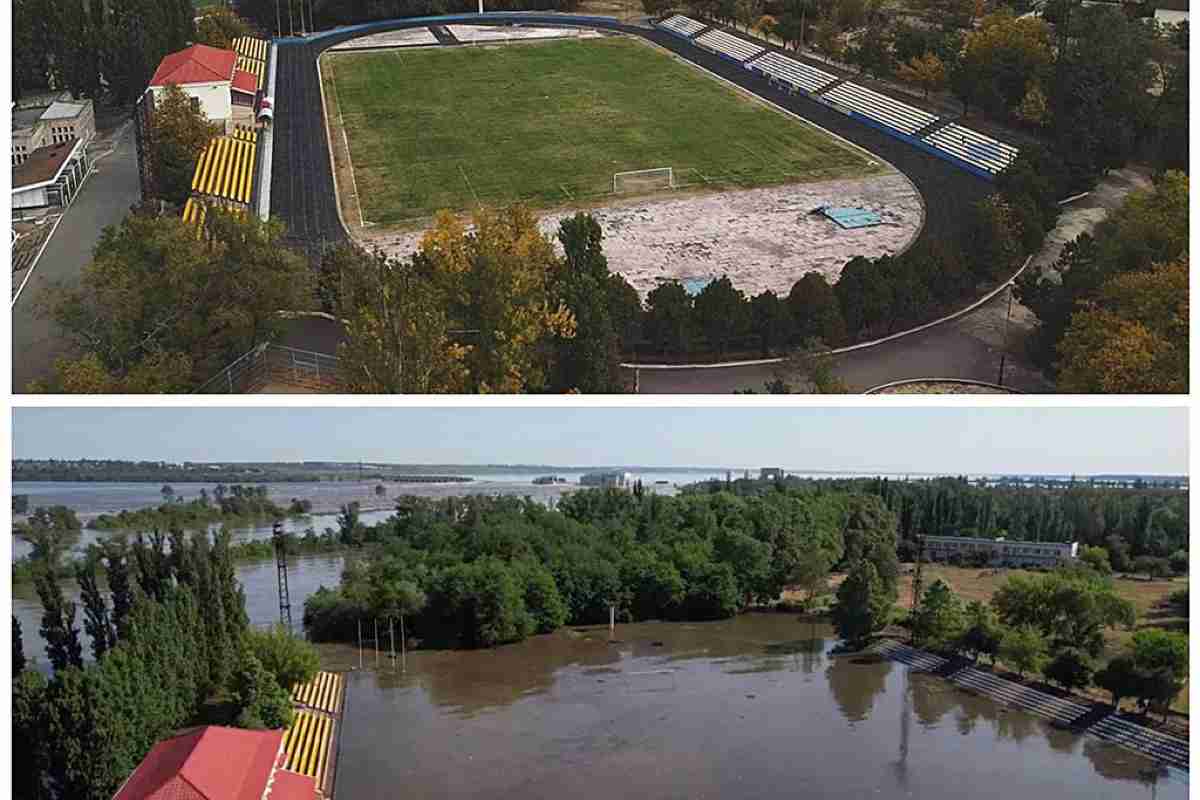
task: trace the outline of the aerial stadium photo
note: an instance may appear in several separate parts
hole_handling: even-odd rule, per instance
[[[140,62],[121,58],[119,46],[80,55],[88,39],[15,39],[13,288],[14,387],[34,392],[371,393],[1181,393],[1187,388],[1187,13],[1164,9],[1124,13],[1088,4],[1069,14],[1023,2],[924,0],[667,4],[660,0],[483,4],[243,0],[236,7],[144,4],[155,31]],[[114,10],[87,24],[118,43],[134,17]],[[22,0],[13,8],[20,29],[32,31],[42,0]],[[1161,297],[1163,313],[1148,313],[1142,292]],[[153,242],[143,259],[123,257]]]

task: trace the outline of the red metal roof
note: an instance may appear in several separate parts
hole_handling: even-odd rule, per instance
[[[316,790],[314,778],[283,770],[279,770],[275,772],[270,793],[266,800],[314,800]]]
[[[252,95],[256,93],[257,87],[257,79],[255,75],[249,72],[242,70],[235,70],[231,89]]]
[[[158,741],[114,797],[114,800],[260,800],[273,770],[284,731],[253,731],[207,725],[159,742]],[[304,800],[313,800],[311,791]]]
[[[229,81],[233,79],[237,57],[236,51],[220,49],[197,43],[183,50],[168,54],[162,60],[150,82],[150,87],[158,87],[173,84],[180,85]]]

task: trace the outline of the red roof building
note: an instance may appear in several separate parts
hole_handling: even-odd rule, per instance
[[[314,800],[316,789],[312,778],[281,770],[283,731],[255,731],[205,725],[157,743],[146,756],[114,796],[113,800]]]
[[[190,84],[201,84],[225,82],[231,82],[234,77],[237,55],[235,51],[220,49],[197,43],[183,50],[168,54],[162,59],[149,84],[152,89],[173,84],[183,87]]]

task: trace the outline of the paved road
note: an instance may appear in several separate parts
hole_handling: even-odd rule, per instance
[[[921,377],[957,378],[994,382],[998,379],[1002,348],[997,346],[994,337],[980,330],[980,320],[987,319],[1007,302],[1007,296],[1002,294],[978,310],[962,318],[895,341],[835,357],[833,372],[855,393],[898,379]],[[772,365],[715,369],[641,370],[639,378],[639,393],[686,394],[728,393],[745,388],[761,392],[765,382],[776,377],[778,368]],[[1006,360],[1005,385],[1027,392],[1047,392],[1050,388],[1035,372],[1015,363],[1011,357]],[[802,381],[784,376],[797,388]]]
[[[96,169],[70,207],[42,255],[12,311],[12,336],[13,356],[12,389],[14,393],[23,393],[29,381],[50,374],[55,357],[66,351],[66,342],[61,339],[53,323],[35,316],[35,306],[52,282],[77,279],[90,258],[104,227],[119,223],[140,196],[133,128],[127,125],[116,144],[116,148],[97,162]]]

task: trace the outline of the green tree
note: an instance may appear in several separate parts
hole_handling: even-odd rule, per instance
[[[1065,648],[1054,653],[1052,658],[1042,667],[1042,674],[1050,681],[1056,683],[1066,690],[1082,689],[1090,685],[1093,668],[1088,654],[1076,648]]]
[[[22,631],[20,623],[16,616],[12,614],[12,669],[14,675],[18,675],[26,668],[26,660],[23,648],[23,644]]]
[[[846,340],[847,326],[842,314],[839,296],[820,273],[810,271],[794,284],[786,300],[792,319],[794,335],[798,340],[816,339],[829,347],[838,347]]]
[[[648,294],[645,327],[647,337],[663,354],[672,351],[683,353],[690,352],[696,336],[696,327],[692,299],[678,281],[669,281],[661,284]]]
[[[79,636],[79,631],[75,624],[76,604],[65,599],[51,563],[44,563],[36,573],[35,584],[43,609],[42,621],[39,632],[46,644],[47,657],[56,672],[64,671],[72,666],[82,667],[82,647]]]
[[[288,689],[297,684],[307,683],[315,676],[319,666],[320,657],[314,645],[294,635],[281,625],[274,625],[265,630],[248,629],[246,633],[246,643],[250,651],[265,670],[272,675],[279,686]]]
[[[1028,673],[1039,670],[1046,657],[1047,643],[1041,633],[1034,626],[1026,625],[1006,630],[1001,639],[999,654],[1001,659],[1016,671],[1022,678]]]
[[[608,305],[615,291],[609,285],[615,276],[610,274],[602,246],[602,229],[592,215],[581,212],[560,222],[558,234],[565,256],[550,289],[558,304],[570,312],[575,321],[574,328],[557,333],[554,340],[556,354],[549,382],[549,390],[561,392],[573,390],[585,393],[616,393],[626,390],[620,367],[621,330]]]
[[[57,324],[78,355],[59,360],[51,383],[33,388],[72,392],[176,392],[191,389],[274,332],[279,309],[298,309],[309,305],[308,268],[303,259],[282,246],[283,228],[279,222],[263,223],[252,215],[244,220],[213,210],[207,217],[210,236],[197,244],[194,230],[177,218],[130,215],[118,227],[105,229],[92,260],[76,284],[58,284],[47,292],[40,312]]]
[[[1141,679],[1135,666],[1132,657],[1127,655],[1118,655],[1109,661],[1106,666],[1095,673],[1093,679],[1096,686],[1109,692],[1112,698],[1112,704],[1114,708],[1119,708],[1122,698],[1137,696],[1141,688]]]
[[[95,573],[95,558],[88,558],[77,563],[75,568],[76,578],[80,586],[85,610],[84,628],[91,640],[92,652],[95,660],[99,661],[109,649],[116,645],[116,632],[111,623],[108,606],[97,585]]]
[[[238,710],[237,727],[257,729],[277,729],[287,727],[291,722],[293,713],[288,692],[280,686],[270,671],[260,662],[249,646],[244,646],[241,652],[238,666],[233,679],[232,694]]]
[[[959,649],[971,654],[973,660],[977,662],[980,656],[987,655],[993,664],[998,655],[1003,634],[1003,628],[991,607],[979,601],[971,601],[967,606],[965,612],[967,626],[963,633],[959,643]]]
[[[920,646],[942,650],[954,647],[966,629],[967,620],[961,600],[943,580],[938,579],[926,589],[913,615],[912,626],[914,642]]]
[[[887,591],[873,563],[865,558],[851,563],[844,581],[838,586],[837,601],[831,612],[834,626],[840,637],[851,643],[859,643],[872,633],[880,630],[888,624],[894,600]]]
[[[693,310],[696,321],[708,342],[713,347],[723,356],[726,351],[730,340],[743,336],[749,321],[749,305],[743,292],[735,288],[727,275],[709,282],[694,299]]]
[[[771,291],[765,290],[750,300],[750,331],[759,337],[761,355],[766,358],[790,340],[793,330],[792,318],[787,304]]]
[[[1085,546],[1080,548],[1078,557],[1080,561],[1102,575],[1108,575],[1112,573],[1112,568],[1110,564],[1108,551],[1099,546],[1090,547]]]
[[[219,127],[208,120],[203,110],[177,85],[170,85],[156,96],[150,135],[152,163],[159,197],[172,203],[182,204],[189,194],[197,160],[212,139],[220,133]]]

